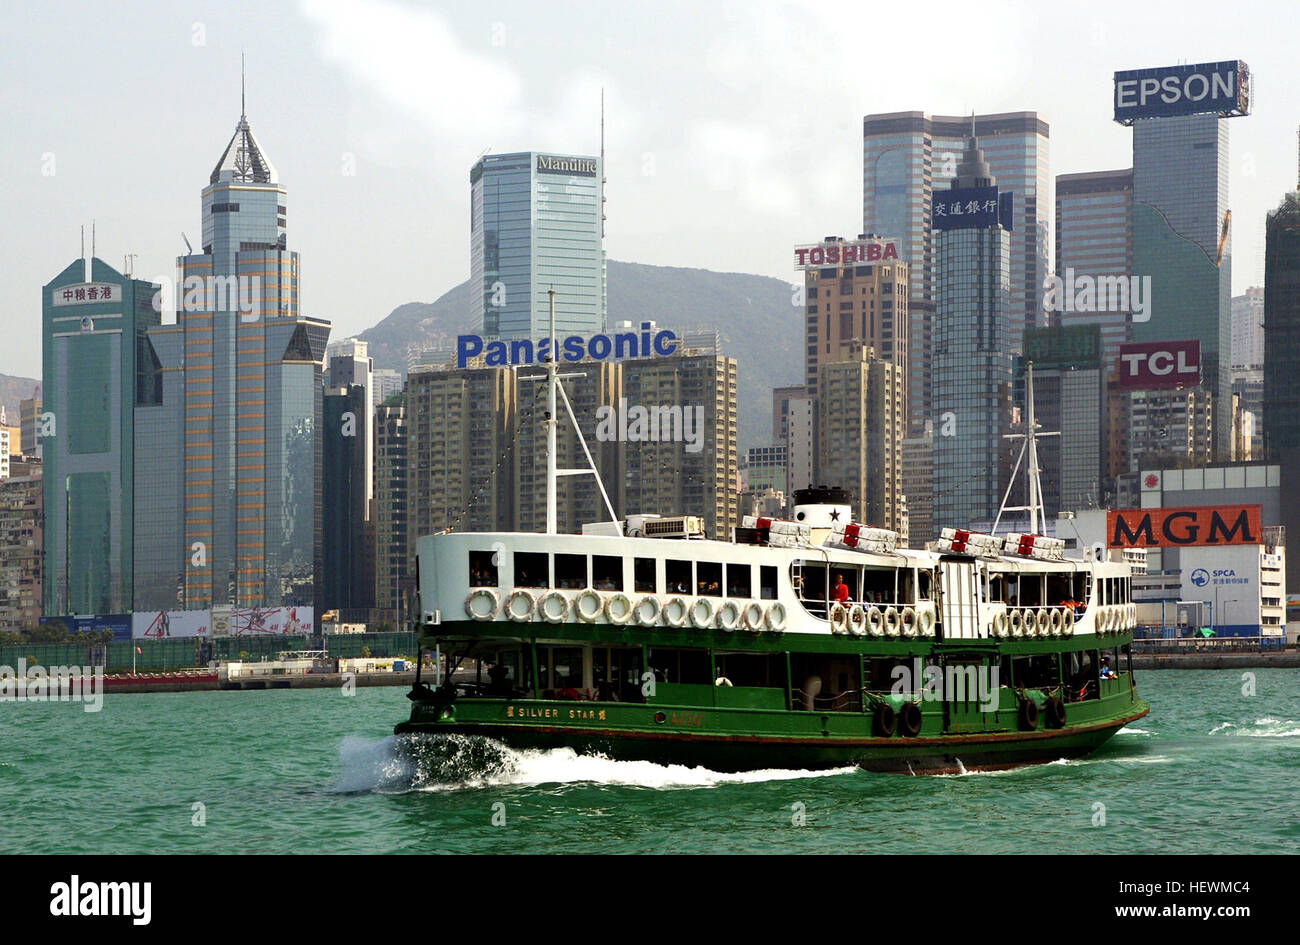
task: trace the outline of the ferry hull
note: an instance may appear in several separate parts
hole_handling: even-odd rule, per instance
[[[1001,769],[1081,757],[1097,749],[1125,725],[1147,715],[1148,705],[1139,701],[1127,706],[1125,715],[1054,730],[988,732],[904,738],[897,735],[887,738],[821,735],[743,735],[687,731],[644,731],[552,724],[439,721],[407,721],[396,726],[397,734],[476,736],[496,740],[515,750],[570,748],[580,754],[600,754],[613,760],[636,760],[729,772],[768,769],[821,769],[856,766],[872,771],[920,774],[940,774]]]

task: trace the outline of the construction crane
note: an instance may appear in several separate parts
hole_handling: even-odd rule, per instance
[[[1229,231],[1229,227],[1231,215],[1231,211],[1227,210],[1222,221],[1221,230],[1217,249],[1216,262],[1216,268],[1221,265],[1224,250]]]

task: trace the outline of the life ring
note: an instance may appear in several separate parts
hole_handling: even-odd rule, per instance
[[[897,716],[892,706],[884,702],[877,704],[873,711],[873,733],[876,737],[887,738],[893,735],[897,724]]]
[[[1019,608],[1011,610],[1009,619],[1010,631],[1012,636],[1018,638],[1024,635],[1024,614]]]
[[[713,604],[709,598],[701,597],[694,600],[689,609],[689,617],[692,625],[698,629],[708,629],[713,621],[714,613]]]
[[[898,731],[904,737],[915,737],[919,734],[922,724],[922,712],[917,702],[905,702],[898,713]]]
[[[882,635],[883,631],[883,615],[879,607],[873,605],[867,611],[867,628],[870,635],[878,637]]]
[[[1038,637],[1046,637],[1051,634],[1052,624],[1052,608],[1040,608],[1037,613],[1038,633]]]
[[[994,636],[1000,638],[1004,638],[1007,636],[1009,620],[1006,610],[994,614],[992,622],[992,628]]]
[[[741,622],[741,610],[738,604],[731,600],[727,600],[718,608],[717,617],[717,623],[719,628],[729,632],[734,631]]]
[[[604,613],[607,620],[614,625],[625,625],[632,619],[633,613],[632,605],[627,595],[621,592],[615,592],[604,603]]]
[[[778,602],[771,605],[768,609],[765,616],[765,622],[769,631],[777,633],[783,632],[785,628],[787,615],[784,605]]]
[[[901,610],[900,619],[902,636],[909,638],[917,636],[917,622],[915,609],[911,607],[906,607]]]
[[[543,619],[549,623],[555,624],[563,622],[570,614],[570,602],[560,590],[550,590],[540,597],[538,603],[538,611]]]
[[[1069,638],[1073,636],[1074,630],[1075,619],[1072,613],[1067,613],[1064,618],[1062,632],[1062,637]]]
[[[1137,624],[1136,609],[1136,603],[1129,603],[1126,607],[1126,613],[1128,628],[1131,629],[1135,628]]]
[[[490,621],[496,617],[499,605],[499,600],[496,592],[489,588],[480,587],[476,589],[469,594],[464,604],[466,615],[477,621]]]
[[[1039,714],[1037,704],[1031,699],[1026,697],[1021,700],[1018,716],[1020,728],[1026,730],[1037,730],[1038,718]]]
[[[762,605],[756,602],[751,602],[743,609],[743,625],[746,630],[757,633],[763,628],[764,614]]]
[[[890,637],[895,637],[899,635],[901,621],[897,608],[891,606],[885,608],[884,615],[884,627],[886,635]]]
[[[597,592],[589,588],[581,592],[574,601],[574,614],[581,622],[593,623],[600,617],[603,607],[603,602]]]
[[[1064,726],[1066,719],[1066,713],[1065,706],[1059,698],[1050,696],[1046,703],[1045,708],[1046,724],[1048,728],[1058,729]]]
[[[675,628],[680,628],[684,626],[687,618],[688,606],[681,596],[670,598],[663,606],[662,611],[663,618],[668,625]]]
[[[514,590],[506,597],[504,609],[505,614],[512,622],[530,622],[535,612],[536,601],[530,592],[521,588]],[[522,608],[518,606],[522,601]]]
[[[930,637],[934,635],[935,619],[935,614],[931,609],[926,609],[919,612],[918,619],[920,634],[925,637]]]
[[[832,603],[829,612],[828,617],[831,628],[833,634],[842,634],[847,632],[847,609],[843,603],[837,601]]]
[[[649,628],[655,626],[660,616],[660,606],[655,596],[645,596],[638,601],[634,609],[635,618],[640,626]]]
[[[863,636],[866,632],[866,609],[860,604],[855,603],[848,611],[847,622],[847,628],[852,635],[857,636]]]
[[[1065,615],[1062,608],[1054,608],[1049,611],[1050,623],[1050,632],[1052,636],[1056,637],[1060,636],[1064,625]]]

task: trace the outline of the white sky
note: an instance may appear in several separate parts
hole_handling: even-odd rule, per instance
[[[40,288],[79,254],[79,226],[97,220],[98,255],[119,268],[130,251],[137,276],[172,275],[184,233],[200,244],[199,194],[239,119],[239,50],[248,53],[248,119],[288,190],[289,246],[302,254],[302,312],[334,321],[336,339],[366,329],[407,300],[430,301],[468,276],[468,170],[482,151],[544,150],[595,154],[599,146],[599,89],[606,88],[608,255],[613,259],[765,274],[792,281],[791,245],[834,233],[856,235],[862,224],[861,118],[868,113],[913,109],[945,114],[1038,109],[1050,122],[1052,175],[1131,166],[1131,132],[1111,122],[1112,72],[1122,69],[1241,58],[1253,68],[1253,115],[1231,121],[1234,293],[1262,281],[1263,217],[1296,182],[1300,94],[1295,79],[1294,6],[1288,3],[974,3],[556,2],[416,3],[405,0],[282,3],[204,2],[28,3],[1,9],[4,136],[0,143],[0,322],[8,341],[0,351],[0,372],[40,377]]]

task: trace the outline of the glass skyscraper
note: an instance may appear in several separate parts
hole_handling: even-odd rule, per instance
[[[1010,302],[1005,309],[1010,345],[1018,348],[1023,329],[1044,323],[1043,282],[1051,266],[1052,179],[1049,168],[1049,125],[1039,113],[1031,111],[968,116],[933,116],[916,111],[869,115],[864,118],[863,230],[900,241],[900,252],[910,267],[908,363],[908,427],[916,434],[932,416],[931,399],[936,280],[936,237],[931,226],[933,192],[950,187],[970,134],[977,135],[1001,191],[1015,194],[1010,239]]]
[[[471,169],[471,328],[485,335],[504,338],[546,334],[549,330],[549,288],[556,290],[556,327],[559,334],[590,334],[603,332],[606,324],[606,270],[602,231],[603,169],[599,158],[527,152],[484,156]]]
[[[138,609],[312,606],[318,596],[321,565],[321,481],[322,365],[330,323],[299,315],[298,255],[286,249],[286,193],[243,116],[202,193],[203,251],[178,259],[177,322],[149,332],[150,353],[158,365],[152,400],[138,408],[136,482],[148,485],[150,501],[140,512],[137,552]]]
[[[87,268],[85,259],[77,259],[42,289],[43,409],[47,419],[42,432],[44,508],[43,609],[46,616],[78,614],[123,614],[133,607],[135,478],[133,408],[141,400],[151,398],[155,375],[145,333],[160,320],[153,303],[159,286],[123,275],[96,257]]]
[[[967,225],[935,231],[935,295],[933,378],[934,444],[933,487],[933,528],[962,527],[997,515],[1006,478],[1003,439],[1009,421],[1012,342],[1019,337],[1017,319],[1011,316],[1011,235],[996,218],[989,225]],[[951,192],[976,193],[997,183],[974,137],[969,138]]]

